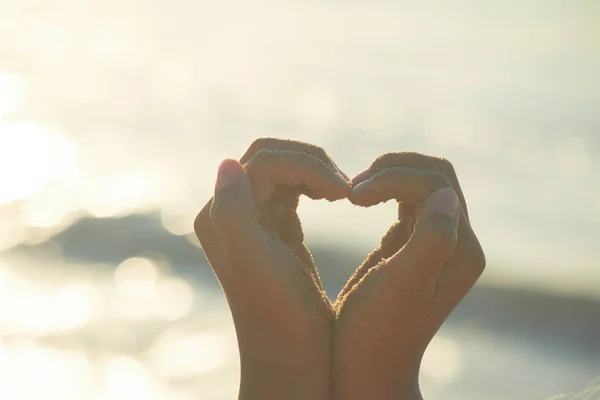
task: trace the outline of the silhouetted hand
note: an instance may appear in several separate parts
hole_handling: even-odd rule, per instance
[[[275,139],[259,139],[253,143],[240,161],[226,160],[220,165],[214,195],[195,220],[195,230],[204,251],[226,295],[235,322],[241,361],[241,381],[239,398],[243,400],[273,399],[326,400],[329,395],[330,347],[331,324],[333,313],[330,301],[326,296],[310,253],[303,243],[303,234],[296,210],[302,193],[314,199],[324,198],[331,201],[346,198],[351,188],[346,178],[321,148],[305,143]]]
[[[408,400],[421,398],[418,380],[420,363],[425,349],[445,319],[475,283],[485,267],[484,254],[470,225],[466,205],[452,165],[445,160],[414,153],[390,153],[380,157],[367,169],[352,180],[353,188],[349,198],[353,204],[369,207],[394,198],[399,202],[399,219],[389,230],[376,250],[370,255],[345,286],[335,303],[336,315],[332,331],[332,398],[336,400]]]

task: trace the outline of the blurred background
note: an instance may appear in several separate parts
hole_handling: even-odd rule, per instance
[[[472,223],[488,256],[488,268],[475,288],[452,315],[429,347],[420,373],[425,399],[546,399],[561,392],[579,392],[600,374],[600,154],[600,3],[594,0],[454,1],[366,1],[306,0],[138,1],[0,0],[0,398],[8,400],[126,400],[223,400],[236,398],[239,372],[235,334],[227,305],[192,231],[192,219],[211,195],[217,166],[223,158],[239,158],[255,137],[272,136],[308,141],[324,147],[346,173],[354,176],[383,152],[412,150],[445,157],[453,161],[469,204]],[[332,298],[394,220],[395,206],[389,203],[364,211],[349,203],[300,202],[306,236]]]

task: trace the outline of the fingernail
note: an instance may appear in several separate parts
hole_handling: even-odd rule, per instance
[[[431,210],[437,212],[446,216],[450,218],[454,218],[458,210],[459,205],[459,201],[457,196],[454,191],[450,188],[443,188],[439,189],[430,195],[429,201],[431,205]]]
[[[368,187],[369,181],[367,180],[359,183],[352,188],[352,191],[355,193],[359,192],[367,187]]]
[[[219,167],[215,187],[215,191],[223,190],[230,187],[235,185],[239,180],[243,168],[237,160],[227,159],[222,162]]]
[[[365,170],[356,175],[353,179],[352,177],[351,183],[355,186],[368,179],[371,172],[369,167],[368,169]]]

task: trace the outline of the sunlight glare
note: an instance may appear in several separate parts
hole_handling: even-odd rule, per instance
[[[85,283],[74,283],[68,284],[54,291],[7,271],[2,271],[2,289],[0,293],[0,333],[7,334],[45,335],[52,333],[71,331],[84,325],[94,313],[96,302],[96,294],[93,286]]]
[[[71,197],[69,195],[68,191],[55,188],[55,190],[46,190],[28,201],[25,212],[25,216],[30,226],[41,228],[50,228],[61,224],[69,212],[72,211],[72,204],[70,204]]]
[[[193,290],[190,284],[184,279],[176,277],[168,277],[157,282],[155,293],[152,299],[152,304],[155,314],[160,317],[169,320],[176,320],[185,317],[191,310],[194,300]]]
[[[161,214],[161,221],[164,227],[170,232],[175,235],[185,235],[193,231],[193,222],[201,207],[197,202],[189,198],[183,198],[163,208]]]
[[[140,297],[150,293],[153,289],[158,275],[158,271],[156,265],[150,259],[138,257],[133,257],[124,261],[115,269],[114,276],[115,283],[120,293],[127,297]]]
[[[7,363],[9,367],[5,385],[0,386],[0,398],[22,399],[73,400],[89,397],[93,388],[93,367],[81,353],[73,351],[60,351],[37,346],[33,343],[21,343],[11,346],[5,346],[7,354]]]
[[[6,115],[18,110],[21,106],[24,100],[26,88],[25,79],[20,75],[0,69],[0,120]]]
[[[338,98],[335,92],[330,88],[326,86],[316,85],[311,85],[305,87],[301,92],[297,100],[296,107],[296,115],[301,123],[315,129],[327,127],[335,123],[337,117],[340,111],[340,106]]]
[[[76,146],[65,136],[51,130],[33,121],[21,120],[19,121],[0,122],[0,180],[3,186],[0,192],[0,204],[22,199],[31,198],[41,191],[45,186],[53,180],[65,180],[74,172],[76,165]]]
[[[158,399],[158,389],[142,364],[132,358],[124,357],[120,357],[107,363],[104,374],[105,378],[105,395],[102,400],[127,400],[136,399],[153,400]]]
[[[161,376],[168,379],[175,378],[188,378],[207,374],[226,364],[230,356],[228,343],[217,333],[207,332],[185,333],[166,332],[156,343],[151,350],[150,356],[153,367]]]
[[[14,48],[27,54],[45,57],[59,60],[64,59],[63,55],[74,43],[78,37],[75,33],[75,28],[76,19],[70,18],[65,14],[56,13],[52,15],[48,14],[44,14],[28,13],[28,18],[23,18],[17,28],[12,31],[11,43]]]
[[[96,305],[96,291],[95,287],[89,284],[81,283],[74,283],[65,286],[59,289],[54,296],[55,306],[57,313],[57,330],[62,331],[66,331],[75,329],[85,325],[94,313]]]
[[[154,202],[163,197],[163,183],[159,172],[152,169],[135,168],[122,171],[116,175],[101,180],[95,181],[93,186],[88,187],[84,189],[82,206],[93,216],[97,218],[107,218],[130,213]]]
[[[150,70],[152,74],[152,79],[150,79],[151,87],[155,92],[157,97],[162,101],[174,104],[180,104],[186,101],[192,93],[194,82],[194,72],[189,70],[184,64],[176,63],[162,62],[155,66]]]
[[[0,337],[0,388],[8,386],[9,359],[8,348],[3,342]],[[1,394],[1,388],[0,391]]]

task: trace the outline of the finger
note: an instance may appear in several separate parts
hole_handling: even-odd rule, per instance
[[[436,171],[444,175],[450,182],[460,201],[463,210],[468,218],[467,205],[453,166],[451,162],[445,159],[412,152],[396,152],[382,155],[375,160],[368,169],[360,173],[352,179],[352,185],[355,186],[368,179],[382,170],[386,168],[395,167],[404,167],[432,171]]]
[[[379,310],[383,314],[391,313],[395,314],[400,306],[398,302],[409,298],[415,301],[427,299],[423,304],[430,304],[435,294],[436,282],[441,270],[456,246],[459,208],[457,195],[449,188],[442,188],[433,193],[426,201],[419,219],[414,227],[414,232],[406,244],[399,249],[394,246],[382,246],[373,253],[369,257],[350,280],[336,301],[336,308],[340,309],[356,287],[361,288],[367,283],[378,293],[378,297],[385,300]],[[400,221],[391,228],[386,237],[393,235],[406,235],[405,230],[407,221]],[[397,249],[390,253],[391,248]]]
[[[434,296],[437,281],[443,267],[454,251],[458,238],[459,212],[459,200],[452,188],[443,188],[435,191],[426,201],[414,228],[414,232],[404,247],[397,252],[385,262],[385,267],[396,271],[395,276],[399,276],[405,286],[410,283],[412,290],[431,298]]]
[[[238,263],[240,257],[249,257],[258,255],[268,248],[270,239],[256,220],[250,182],[242,165],[237,160],[225,160],[220,165],[216,182],[214,199],[210,208],[210,219],[221,244],[221,248],[224,254],[225,262],[227,266]]]
[[[223,286],[227,277],[220,273],[223,271],[225,261],[220,241],[213,226],[210,216],[210,211],[213,201],[212,197],[206,204],[194,220],[194,230],[199,240],[202,249],[209,263],[222,286]]]
[[[424,170],[407,167],[389,167],[381,170],[354,186],[349,196],[350,201],[354,204],[362,206],[372,206],[391,199],[395,199],[403,203],[415,203],[425,200],[434,190],[445,187],[452,187],[451,183],[445,175],[437,171]]]
[[[453,253],[441,272],[437,282],[435,293],[435,298],[437,302],[439,311],[447,315],[465,296],[471,289],[484,271],[486,264],[485,254],[464,212],[461,210],[458,232],[459,232],[458,241]]]
[[[440,309],[452,309],[468,292],[475,283],[485,268],[485,255],[471,227],[466,210],[466,205],[453,167],[448,161],[415,153],[391,153],[381,157],[368,169],[358,175],[352,180],[354,187],[349,197],[353,203],[373,204],[392,198],[399,200],[399,219],[404,222],[406,217],[414,219],[423,201],[417,201],[440,187],[453,187],[461,203],[460,209],[459,234],[458,242],[450,259],[440,274],[436,289],[436,296]],[[407,234],[397,234],[391,228],[382,243],[382,247],[390,247],[385,253],[389,253],[392,249],[400,249],[405,243]],[[413,167],[417,165],[428,168],[425,172]],[[405,165],[398,166],[398,162]],[[410,230],[410,223],[406,226]],[[376,261],[369,266],[376,265]]]
[[[285,139],[272,138],[268,137],[256,139],[250,146],[240,160],[241,164],[245,164],[257,153],[262,150],[268,149],[285,150],[289,150],[308,154],[319,159],[325,163],[332,166],[349,182],[349,177],[342,171],[338,167],[328,155],[323,148],[309,143]]]
[[[258,204],[267,200],[274,191],[277,185],[291,187],[295,186],[308,188],[308,194],[312,192],[331,201],[347,197],[351,189],[350,185],[343,176],[331,166],[316,157],[305,153],[292,150],[263,149],[256,153],[245,165],[246,170],[253,181],[253,185],[256,187],[254,196]]]

